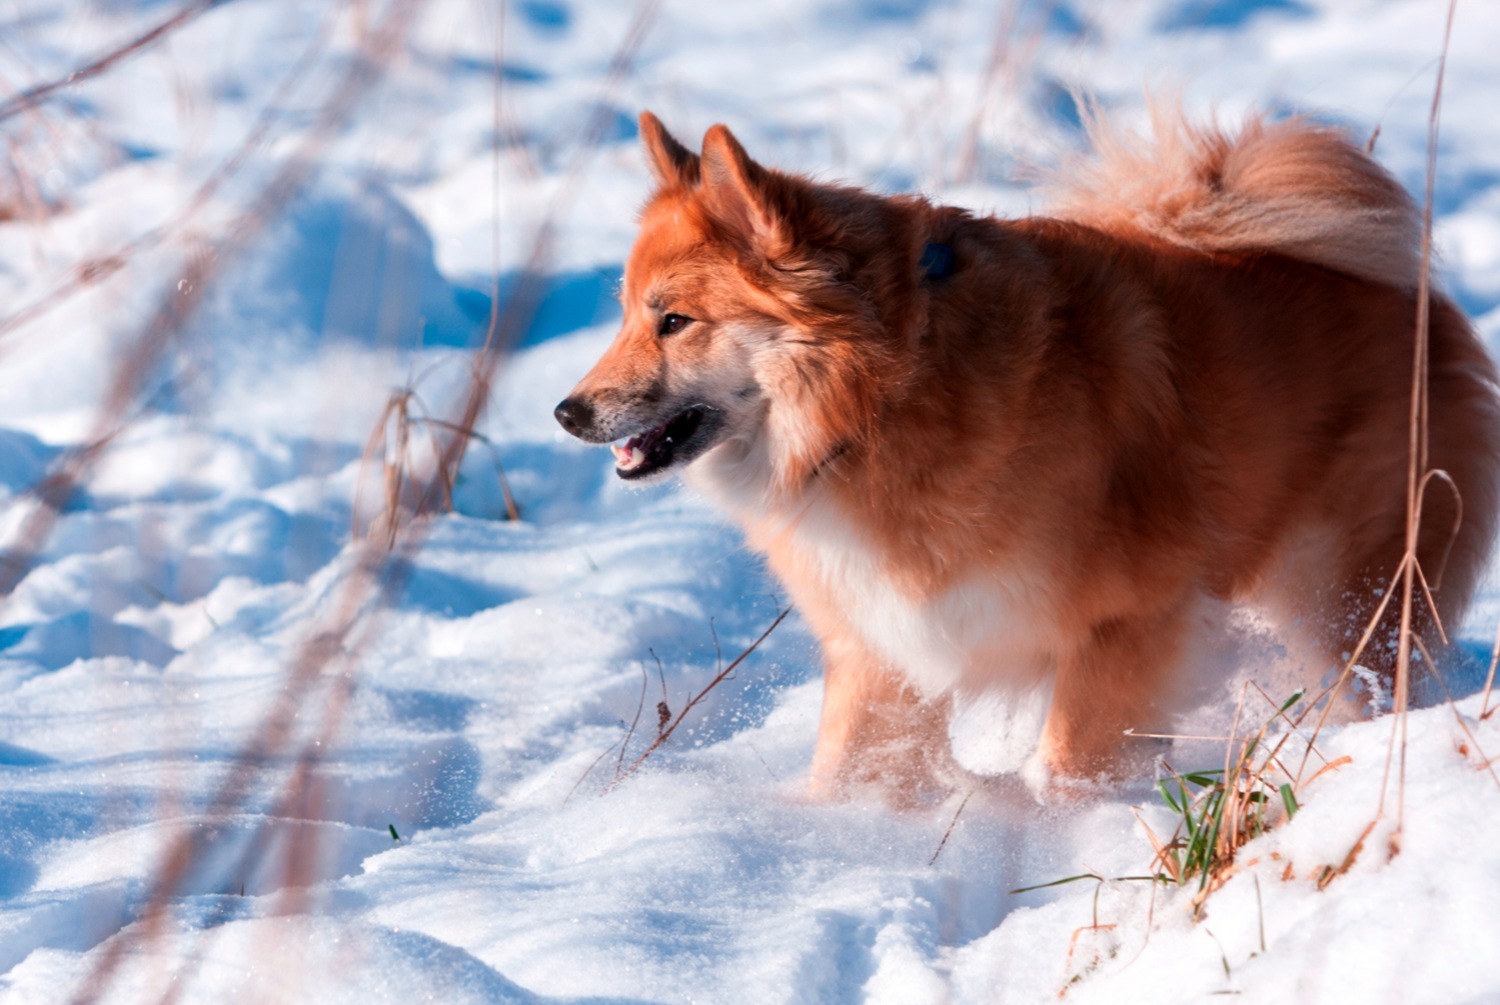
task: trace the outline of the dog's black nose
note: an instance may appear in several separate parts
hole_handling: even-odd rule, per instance
[[[574,436],[581,437],[586,429],[593,424],[593,408],[585,401],[574,397],[563,400],[554,410],[555,417],[565,430]]]

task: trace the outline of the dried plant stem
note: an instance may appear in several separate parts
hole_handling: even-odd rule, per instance
[[[1417,551],[1421,519],[1420,492],[1428,464],[1428,349],[1430,322],[1432,225],[1442,92],[1457,0],[1449,2],[1428,125],[1427,162],[1424,197],[1421,257],[1418,286],[1409,430],[1406,547],[1393,705],[1394,717],[1392,746],[1396,759],[1396,797],[1395,826],[1388,842],[1391,854],[1399,852],[1403,825],[1412,637],[1413,594],[1417,578]],[[1381,809],[1383,813],[1392,756],[1389,752],[1381,788]]]
[[[1495,641],[1492,647],[1491,657],[1483,690],[1483,697],[1480,716],[1481,720],[1487,719],[1491,713],[1490,702],[1498,664],[1500,664],[1500,623],[1497,623]]]
[[[496,371],[535,316],[545,292],[545,265],[550,260],[555,221],[574,196],[588,162],[596,150],[614,114],[607,98],[617,91],[632,66],[634,58],[661,5],[661,0],[641,0],[624,38],[613,54],[600,97],[584,128],[580,146],[555,192],[531,241],[529,254],[503,309],[500,305],[498,277],[485,339],[474,360],[473,375],[462,406],[450,424],[465,434],[451,437],[438,462],[440,469],[456,472],[467,450],[471,433],[487,406]],[[430,509],[431,500],[423,500],[420,509]]]
[[[513,494],[494,442],[487,436],[472,429],[462,429],[451,423],[444,420],[424,416],[419,421],[475,440],[485,445],[491,453],[498,482],[501,491],[507,520],[518,521],[522,518],[520,509]],[[452,485],[450,481],[449,490],[451,495]]]
[[[356,545],[350,570],[337,585],[321,620],[313,625],[288,666],[285,685],[234,761],[206,811],[210,821],[221,821],[245,804],[272,757],[288,745],[304,699],[332,661],[341,660],[349,676],[380,630],[378,617],[404,587],[412,556],[424,543],[427,520],[410,520],[394,528],[394,546]],[[360,35],[364,50],[323,109],[311,136],[234,227],[219,254],[219,264],[297,188],[334,126],[357,97],[369,93],[375,71],[389,62],[397,44],[408,35],[417,0],[396,0],[380,21]],[[187,829],[170,842],[148,882],[146,903],[135,930],[105,943],[71,1000],[76,1003],[96,1001],[108,988],[133,947],[160,936],[166,924],[168,909],[191,865],[202,856],[201,837]],[[503,317],[497,312],[470,393],[467,430],[479,409],[502,354],[491,350],[505,345],[528,324],[536,303],[535,289],[551,233],[551,221],[562,203],[559,195],[539,230],[525,286],[534,295],[513,298]],[[658,3],[644,3],[611,68],[610,88],[617,87]],[[0,572],[0,584],[8,591],[23,573],[57,515],[54,507],[49,520],[22,537],[30,550],[5,556],[17,560]],[[170,325],[154,319],[134,347],[148,361],[155,359],[165,341],[179,333],[186,314],[174,310]],[[305,749],[287,790],[288,798],[319,799],[311,774],[312,758]],[[447,490],[446,474],[457,466],[439,464],[419,496],[426,501]],[[324,735],[332,736],[347,704],[347,686],[325,710]],[[596,146],[608,119],[602,100],[578,163]],[[144,372],[132,370],[113,392],[109,404],[129,400]],[[76,464],[51,498],[71,490],[88,471],[89,464]],[[472,433],[453,436],[440,459],[455,460]],[[205,263],[186,285],[199,296],[212,271]],[[306,859],[306,848],[288,850]]]
[[[753,643],[718,673],[704,688],[694,695],[667,725],[660,729],[657,736],[650,745],[629,764],[618,770],[610,785],[610,789],[634,773],[660,747],[666,743],[692,710],[720,684],[731,676],[744,660],[748,658],[783,621],[790,613],[791,608],[784,608]]]
[[[79,292],[115,274],[142,253],[181,236],[222,187],[244,167],[252,153],[263,148],[284,111],[285,104],[301,84],[327,45],[335,19],[331,9],[323,18],[317,31],[235,149],[203,181],[180,210],[167,222],[105,253],[96,255],[74,267],[67,278],[25,306],[0,319],[0,340],[20,328],[41,318]],[[0,351],[9,346],[0,341]]]
[[[117,364],[95,421],[95,431],[82,445],[66,452],[40,484],[28,493],[32,507],[21,523],[13,545],[0,555],[0,605],[8,598],[32,565],[51,532],[61,508],[128,424],[126,417],[141,388],[201,306],[211,280],[246,248],[251,240],[301,188],[336,131],[358,100],[368,95],[373,84],[408,31],[417,6],[416,0],[398,0],[377,30],[371,33],[362,55],[351,64],[302,143],[227,230],[212,255],[191,256],[185,264],[183,279],[163,297],[151,319],[128,345]]]
[[[286,747],[303,696],[334,657],[359,650],[374,638],[371,629],[355,634],[373,598],[377,611],[402,583],[407,563],[391,562],[385,553],[366,548],[356,554],[353,569],[330,604],[327,626],[316,626],[299,648],[288,670],[286,683],[269,712],[236,757],[207,810],[209,820],[223,820],[243,804],[273,753]],[[358,97],[367,94],[375,76],[408,33],[416,4],[398,1],[368,38],[365,57],[356,61],[323,111],[311,137],[265,189],[225,244],[225,251],[239,250],[250,233],[294,192],[313,164],[313,157]],[[190,828],[170,842],[148,881],[146,903],[136,931],[107,942],[70,1000],[77,1005],[96,1001],[107,989],[132,946],[158,938],[166,924],[168,908],[193,863],[200,857],[202,837]],[[100,418],[114,421],[123,411],[155,356],[179,333],[213,271],[206,258],[190,268],[189,302],[180,309],[170,296],[133,346],[129,358],[133,365],[115,381]],[[30,514],[20,540],[31,548],[0,570],[0,596],[8,595],[51,527],[59,507],[42,505]],[[75,450],[65,458],[64,476],[44,501],[64,500],[103,450],[97,437],[87,455]]]
[[[1021,18],[1028,6],[1027,0],[1010,0],[998,18],[989,58],[968,119],[957,157],[957,167],[954,180],[961,184],[973,181],[978,172],[980,159],[980,136],[987,116],[997,96],[1014,91],[1023,71],[1032,63],[1037,49],[1046,35],[1046,26],[1057,0],[1043,0],[1037,7],[1034,26],[1026,37],[1018,39],[1017,34]],[[1018,52],[1017,41],[1025,42]]]
[[[1428,672],[1443,692],[1446,702],[1453,713],[1458,727],[1465,735],[1469,744],[1485,769],[1498,786],[1500,786],[1500,774],[1497,774],[1491,759],[1486,755],[1476,736],[1458,709],[1454,698],[1438,670],[1436,663],[1418,635],[1414,640],[1426,663]]]
[[[64,76],[29,88],[0,103],[0,121],[4,121],[41,103],[60,91],[105,72],[120,62],[145,50],[214,7],[220,6],[229,0],[196,0],[137,37],[98,56]]]
[[[646,670],[643,665],[641,669],[642,683],[637,708],[625,736],[619,745],[619,753],[616,764],[615,777],[620,777],[623,767],[623,763],[631,740],[639,724],[640,718],[644,709],[646,693],[649,686],[649,678]]]
[[[941,853],[954,831],[962,813],[977,790],[971,788],[965,795],[955,811],[936,848],[928,863],[929,867],[934,866]]]
[[[272,821],[294,821],[323,819],[326,808],[326,795],[317,773],[339,730],[352,692],[352,674],[345,673],[334,678],[331,685],[333,693],[324,710],[323,720],[314,737],[305,743],[292,769],[265,816]],[[316,860],[318,833],[310,829],[293,828],[288,831],[284,847],[278,845],[281,873],[272,913],[282,917],[305,911],[309,888],[318,878],[307,866]],[[173,1005],[183,998],[206,959],[208,944],[224,930],[220,925],[200,934],[201,942],[197,949],[169,979],[169,985],[160,1000],[160,1005]],[[230,880],[239,879],[242,889],[255,859],[267,855],[267,848],[250,841],[228,874]]]

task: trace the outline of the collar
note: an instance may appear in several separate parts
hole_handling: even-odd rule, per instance
[[[937,281],[950,277],[955,272],[954,250],[949,244],[931,242],[926,244],[918,264],[927,280]]]

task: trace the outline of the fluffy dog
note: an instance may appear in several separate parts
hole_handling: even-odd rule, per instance
[[[1419,212],[1396,181],[1337,131],[1305,122],[1251,120],[1232,136],[1158,110],[1152,142],[1091,125],[1096,154],[1067,173],[1052,215],[1007,220],[811,180],[759,166],[724,126],[711,127],[695,155],[645,112],[640,129],[656,184],[623,278],[623,327],[610,348],[555,412],[567,431],[591,443],[614,442],[619,477],[640,480],[676,470],[737,520],[783,582],[823,646],[826,690],[812,772],[815,791],[832,796],[872,782],[908,802],[950,771],[947,719],[956,693],[997,691],[1046,695],[1045,727],[1025,773],[1036,784],[1121,771],[1124,731],[1157,724],[1203,601],[1255,602],[1281,612],[1287,629],[1322,652],[1314,676],[1344,662],[1404,555],[1410,403],[1421,261]],[[1426,464],[1451,478],[1427,482],[1419,558],[1445,624],[1460,618],[1482,570],[1495,526],[1500,437],[1495,371],[1469,324],[1447,297],[1430,294]],[[1391,616],[1361,663],[1389,673]]]

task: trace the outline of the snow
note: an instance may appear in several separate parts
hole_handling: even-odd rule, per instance
[[[785,598],[729,525],[680,485],[626,489],[605,451],[569,440],[550,411],[608,342],[618,311],[611,296],[648,183],[633,116],[648,107],[684,138],[722,120],[766,163],[1010,214],[1036,209],[1028,179],[1079,146],[1069,89],[1087,87],[1121,118],[1140,120],[1146,89],[1177,90],[1197,114],[1300,110],[1377,137],[1376,152],[1415,193],[1422,190],[1430,99],[1446,7],[1436,0],[1142,0],[1129,4],[803,0],[750,4],[432,1],[418,6],[397,50],[336,129],[319,131],[319,115],[395,6],[238,0],[213,6],[165,39],[0,127],[0,548],[13,546],[31,509],[27,489],[89,436],[113,437],[0,610],[0,1000],[65,1000],[567,1002],[1186,1002],[1226,993],[1244,1002],[1498,1002],[1500,785],[1483,756],[1500,754],[1500,723],[1477,693],[1500,610],[1495,577],[1458,633],[1462,659],[1408,719],[1398,855],[1394,781],[1381,796],[1393,718],[1329,727],[1308,757],[1339,763],[1304,787],[1299,814],[1243,849],[1237,870],[1192,919],[1192,890],[1137,881],[1173,824],[1147,777],[1065,803],[1040,806],[1014,775],[906,814],[866,801],[822,806],[803,796],[820,698],[816,645],[793,615],[629,777],[665,699],[674,715],[778,616]],[[1500,8],[1460,3],[1444,96],[1435,214],[1442,280],[1500,348],[1500,62]],[[384,605],[366,591],[350,526],[379,520],[382,449],[368,450],[394,389],[411,390],[412,464],[431,465],[431,422],[458,413],[497,288],[507,304],[536,267],[545,282],[538,311],[504,363],[446,513],[398,560]],[[153,26],[176,8],[150,0],[13,0],[0,11],[0,89],[57,78]],[[1003,709],[976,702],[954,725],[958,755],[981,770],[1016,762]],[[162,353],[129,367],[129,355],[162,305],[199,304]],[[299,150],[318,162],[273,214],[244,214]],[[1226,688],[1203,696],[1186,732],[1224,731],[1239,696]],[[1274,658],[1247,628],[1204,657],[1229,669]],[[1221,764],[1222,743],[1177,740],[1168,757],[1180,769]],[[611,79],[612,59],[638,17],[645,22],[627,72]],[[179,848],[192,852],[169,898],[151,893]],[[122,371],[134,380],[114,414],[100,411]],[[524,519],[504,521],[501,465]],[[1085,872],[1104,878],[1011,893]]]

